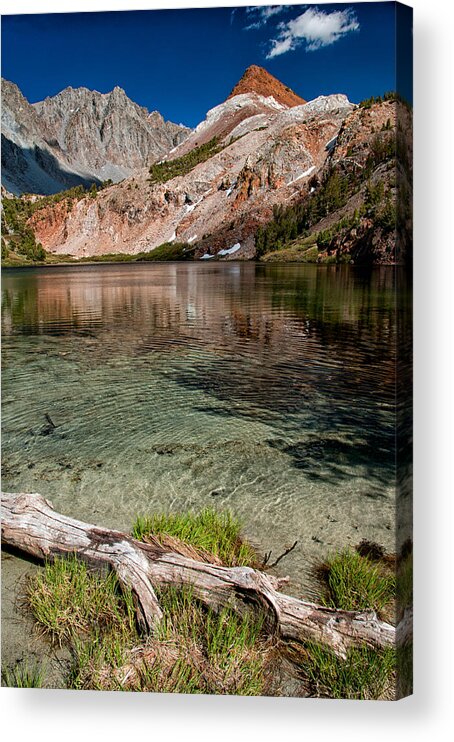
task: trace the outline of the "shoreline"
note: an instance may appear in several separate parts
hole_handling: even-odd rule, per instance
[[[147,261],[141,260],[120,260],[91,260],[69,261],[29,264],[7,265],[1,265],[2,270],[38,268],[69,267],[73,266],[78,267],[85,265],[92,265],[96,266],[107,265],[124,265],[131,264],[136,265],[161,264],[201,264],[205,265],[205,261],[197,260],[151,260]],[[332,263],[304,263],[301,261],[264,261],[252,259],[248,260],[237,259],[225,261],[219,260],[213,261],[209,264],[248,264],[281,266],[285,265],[308,266],[312,266],[318,268],[335,268],[344,267],[363,270],[384,267],[404,268],[408,270],[408,266],[404,263],[397,263],[393,262],[387,263],[360,264]]]
[[[68,594],[69,603],[59,607],[59,601],[67,599],[62,597],[65,593],[65,579],[72,579],[73,568],[78,572],[82,567],[76,569],[77,554],[74,561],[70,561],[67,568],[62,571],[58,565],[63,557],[58,557],[55,567],[50,565],[46,566],[46,562],[37,563],[25,555],[19,554],[11,554],[8,549],[6,551],[2,550],[2,559],[8,560],[13,558],[15,568],[19,567],[19,572],[22,572],[22,577],[14,585],[17,591],[23,592],[22,598],[19,611],[16,604],[15,611],[16,615],[13,620],[16,625],[16,632],[22,623],[23,628],[28,627],[27,635],[28,637],[25,653],[23,642],[18,642],[16,648],[9,647],[10,651],[2,651],[2,672],[5,677],[9,674],[9,677],[14,679],[14,672],[19,675],[21,668],[31,670],[30,665],[25,667],[24,662],[25,658],[32,658],[38,676],[38,667],[42,673],[42,681],[47,681],[47,684],[35,687],[51,687],[58,688],[101,689],[97,684],[98,673],[101,672],[100,677],[105,677],[105,682],[109,683],[108,676],[103,675],[107,671],[104,664],[103,669],[92,664],[86,666],[83,673],[79,672],[84,681],[82,685],[72,685],[71,677],[74,677],[75,670],[71,670],[71,667],[74,662],[73,650],[70,650],[72,640],[71,638],[73,630],[72,628],[66,639],[58,640],[56,646],[53,640],[49,641],[52,637],[54,631],[60,631],[58,622],[54,624],[54,619],[50,618],[53,614],[53,611],[64,610],[64,614],[67,618],[67,611],[77,611],[77,607],[74,606],[71,590]],[[242,691],[241,686],[229,690],[220,688],[213,687],[211,691],[206,689],[198,692],[231,693],[238,695],[261,695],[265,692],[265,695],[307,697],[319,694],[314,690],[319,686],[318,673],[326,672],[326,663],[332,666],[330,672],[336,673],[336,668],[338,665],[342,678],[347,670],[348,675],[349,659],[337,659],[333,656],[329,659],[331,653],[326,654],[326,650],[321,651],[324,658],[322,665],[318,667],[318,649],[313,656],[310,642],[304,650],[304,643],[302,649],[303,654],[295,653],[295,647],[288,655],[284,644],[276,655],[277,646],[268,659],[263,659],[269,650],[266,643],[260,650],[261,644],[259,643],[256,650],[253,643],[250,650],[259,652],[258,657],[262,657],[263,670],[264,674],[262,679],[265,684],[257,686],[257,693],[253,686],[251,691]],[[161,536],[152,536],[153,540],[164,538],[163,544],[165,544],[166,532],[174,539],[170,544],[171,549],[178,548],[183,548],[183,554],[187,548],[192,549],[197,548],[198,538],[197,534],[198,528],[194,533],[194,537],[191,536],[190,525],[188,534],[188,526],[182,526],[187,535],[183,537],[183,531],[179,531],[178,519],[181,517],[185,523],[189,517],[189,523],[196,521],[199,516],[195,513],[191,515],[189,510],[186,516],[183,512],[180,517],[178,513],[165,515],[159,515],[151,516],[149,526],[146,519],[138,519],[132,529],[132,535],[137,539],[147,541],[147,534],[150,528],[152,534],[159,533],[162,527],[164,529]],[[378,579],[387,579],[386,574],[393,575],[393,556],[386,556],[381,547],[376,544],[364,542],[363,552],[362,553],[359,545],[349,550],[342,550],[333,555],[326,561],[319,563],[318,579],[320,590],[325,591],[329,582],[325,582],[327,574],[326,570],[334,569],[336,559],[343,558],[342,554],[349,555],[344,567],[355,570],[354,563],[356,559],[360,565],[367,565],[367,569],[371,576],[376,573],[373,571],[376,570],[375,564],[384,564],[380,568],[382,576]],[[356,690],[350,690],[354,695],[348,696],[348,692],[343,688],[342,693],[347,693],[346,697],[355,697],[361,698],[368,697],[383,697],[381,693],[385,693],[385,697],[394,698],[397,690],[393,689],[395,680],[393,671],[392,675],[393,679],[391,684],[391,676],[389,674],[393,665],[391,659],[392,653],[387,661],[387,668],[389,666],[387,673],[387,679],[383,686],[383,690],[377,691],[377,696],[367,696],[369,692],[367,688],[361,686],[361,682],[367,683],[365,679],[362,680]],[[364,671],[360,669],[358,673],[358,660],[362,654],[357,655],[353,651],[352,659],[354,656],[354,675],[355,679],[360,679],[362,672],[368,673],[367,669],[370,661],[380,661],[381,654],[381,650],[377,649],[377,654],[370,655],[370,650],[367,651],[360,663],[365,662]],[[266,564],[260,564],[255,560],[259,559],[259,553],[250,551],[251,556],[247,556],[241,557],[238,551],[238,557],[234,557],[232,552],[228,551],[233,555],[228,557],[227,551],[222,558],[221,565],[228,566],[231,564],[235,565],[235,561],[230,560],[240,558],[240,565],[242,559],[248,560],[252,558],[257,565],[255,568],[264,570],[264,574],[269,573]],[[179,631],[179,624],[182,620],[184,628],[186,617],[186,598],[183,598],[183,603],[179,602],[168,604],[175,606],[170,609],[176,612],[173,620],[176,621],[176,630]],[[150,640],[144,637],[140,640],[134,629],[133,636],[135,648],[132,653],[140,652],[147,652]],[[233,531],[232,536],[232,547],[227,548],[236,550],[244,548],[253,549],[241,534],[240,541]],[[346,593],[344,598],[339,593],[336,600],[341,604],[342,600],[346,600],[347,604],[339,606],[348,610],[355,609],[355,603],[349,605],[349,601],[356,600],[353,596]],[[36,614],[33,615],[34,610],[33,605],[44,599],[44,603],[45,612],[38,614],[42,616],[39,620]],[[209,535],[210,528],[218,528],[221,523],[220,519],[224,517],[223,513],[227,516],[227,511],[219,511],[219,514],[214,517],[219,521],[218,526],[207,523],[205,527]],[[51,623],[48,629],[45,629],[45,622],[41,627],[44,631],[37,632],[38,624],[45,620],[46,611],[50,611],[49,616]],[[91,648],[89,632],[83,640],[86,646],[86,650],[89,654],[94,651],[95,644]],[[115,680],[114,686],[106,685],[102,689],[119,690],[126,690],[131,689],[126,686],[118,685]],[[55,576],[45,589],[45,596],[43,599],[42,589],[46,584],[46,574],[55,572]],[[185,653],[183,656],[186,657],[184,633],[179,637],[183,643],[179,650]],[[377,609],[377,605],[363,605],[360,610]],[[359,572],[354,581],[356,580],[356,588],[353,590],[359,589],[361,582],[357,581],[362,579]],[[157,690],[160,688],[148,687],[138,687],[133,690]],[[207,661],[209,669],[216,660],[208,655]],[[165,670],[165,679],[168,673],[174,666],[174,657],[171,660],[171,667]],[[100,588],[105,578],[95,576],[93,572],[94,578],[99,582]],[[183,685],[183,688],[174,688],[173,691],[184,692],[194,692],[190,690],[185,690]],[[205,550],[203,550],[198,557],[194,552],[197,559],[207,560],[204,556]],[[213,548],[213,555],[217,554],[217,547],[213,541],[213,547],[209,547],[208,551]],[[124,649],[126,656],[122,651],[122,657],[125,658],[130,650],[126,648],[130,645],[126,644]],[[328,697],[337,697],[333,688],[332,695],[328,686]],[[239,521],[231,521],[235,529],[240,527]],[[151,639],[152,644],[159,646],[159,639]],[[156,650],[153,650],[152,657],[152,662],[156,662]],[[244,659],[246,666],[249,661],[249,654],[245,654]],[[166,597],[158,590],[158,595],[162,601]],[[392,615],[392,609],[386,608],[387,615]],[[192,661],[190,653],[187,658],[190,667]],[[109,672],[117,673],[115,664]],[[164,615],[169,608],[165,608],[166,604],[166,600],[164,600]],[[308,565],[307,569],[312,569],[314,565]],[[126,661],[127,660],[122,658],[120,665]],[[3,633],[3,639],[4,645],[6,637]],[[136,647],[137,641],[143,642]],[[373,602],[373,597],[366,599]],[[51,633],[47,635],[47,639],[45,635],[49,630]],[[222,527],[222,531],[225,529],[226,523]],[[9,623],[8,619],[3,618],[3,623],[5,620]],[[268,693],[264,691],[265,686],[268,690]],[[285,552],[280,558],[285,558]],[[49,589],[51,597],[49,602]],[[206,557],[210,557],[207,551]],[[74,601],[77,606],[77,598]],[[73,629],[77,633],[79,629]],[[252,557],[253,553],[258,555]],[[310,674],[316,672],[315,676]],[[237,545],[233,547],[235,541]],[[65,558],[69,560],[69,555]],[[330,605],[330,603],[325,603],[325,605]],[[177,636],[174,638],[179,641]],[[84,571],[87,568],[83,566]],[[391,592],[388,597],[391,598]],[[320,686],[323,687],[323,681]],[[75,640],[76,634],[73,635]],[[265,655],[261,656],[264,651]],[[6,682],[7,685],[12,683]],[[6,584],[4,588],[6,592]],[[352,572],[352,575],[357,573]],[[15,669],[13,673],[13,666]]]

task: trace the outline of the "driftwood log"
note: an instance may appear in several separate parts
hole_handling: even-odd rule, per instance
[[[322,606],[281,593],[277,589],[283,581],[248,567],[229,568],[198,561],[164,549],[158,545],[142,543],[121,532],[102,528],[73,519],[56,512],[48,501],[39,494],[2,493],[1,508],[1,527],[2,543],[40,559],[50,559],[60,556],[75,554],[93,566],[113,569],[121,582],[132,590],[136,603],[138,621],[146,631],[152,631],[163,616],[153,586],[178,585],[191,585],[195,597],[216,610],[228,605],[240,613],[252,607],[264,611],[271,627],[283,641],[315,641],[328,646],[339,656],[345,656],[348,647],[368,645],[374,647],[394,646],[397,630],[391,625],[379,620],[374,612],[361,612],[338,610]]]

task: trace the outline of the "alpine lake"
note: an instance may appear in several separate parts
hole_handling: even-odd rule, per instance
[[[380,543],[387,551],[395,551],[396,471],[395,465],[397,308],[396,299],[397,267],[327,266],[204,261],[189,263],[75,265],[3,270],[2,289],[3,372],[2,377],[3,490],[42,493],[60,512],[99,525],[129,531],[136,516],[160,511],[197,510],[207,507],[232,510],[244,523],[244,533],[262,555],[271,551],[271,561],[297,541],[296,547],[279,564],[279,574],[289,574],[288,590],[311,599],[314,589],[313,565],[332,551],[359,543],[363,538]],[[38,567],[14,554],[3,554],[3,647],[5,663],[40,650],[22,603],[24,577]],[[400,292],[400,300],[409,307],[410,295]]]

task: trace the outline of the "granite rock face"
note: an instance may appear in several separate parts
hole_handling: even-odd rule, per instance
[[[2,79],[2,106],[1,121],[2,143],[2,184],[10,193],[19,194],[24,192],[49,194],[80,184],[87,185],[94,180],[89,173],[79,168],[71,168],[52,131],[40,117],[35,109],[22,94],[14,83]]]
[[[31,105],[13,82],[2,80],[2,184],[11,192],[17,194],[28,192],[47,194],[54,193],[81,183],[85,185],[110,179],[116,182],[132,174],[136,169],[147,166],[161,158],[174,147],[181,143],[190,132],[186,127],[167,122],[157,111],[150,113],[130,100],[122,89],[117,87],[110,93],[104,94],[84,88],[67,88],[58,94]]]
[[[123,89],[115,87],[111,93],[103,94],[83,88],[74,89],[69,87],[58,94],[33,105],[39,118],[49,130],[55,133],[55,137],[67,160],[76,167],[82,167],[103,180],[110,179],[117,181],[129,175],[136,170],[158,160],[184,139],[190,130],[167,121],[156,111],[150,114],[146,108],[141,107],[129,99]]]

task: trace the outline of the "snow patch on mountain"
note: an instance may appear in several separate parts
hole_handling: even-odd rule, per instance
[[[309,175],[316,169],[314,165],[308,169],[294,178],[286,184],[288,186],[296,182]]]
[[[237,252],[241,248],[241,244],[239,243],[234,244],[231,248],[225,249],[221,249],[216,255],[223,256],[231,255]]]

